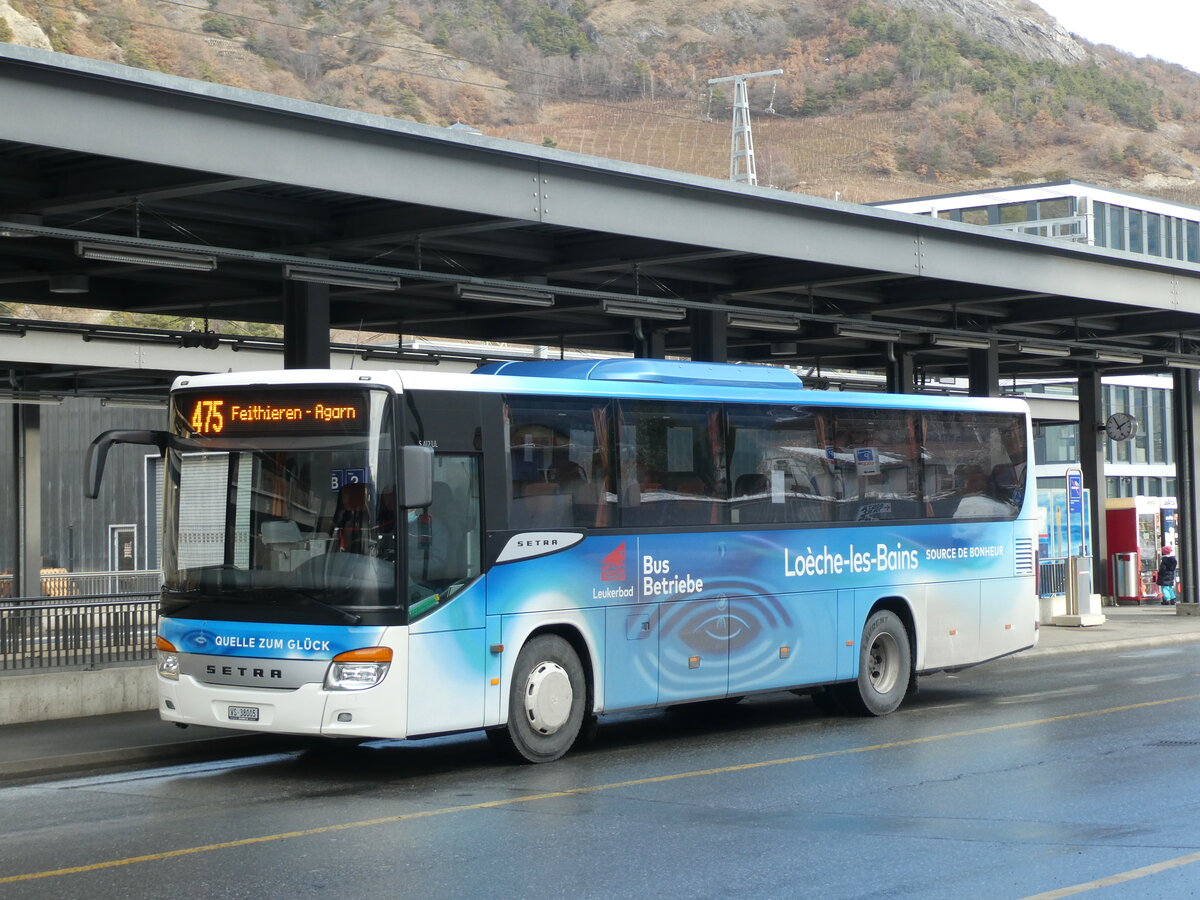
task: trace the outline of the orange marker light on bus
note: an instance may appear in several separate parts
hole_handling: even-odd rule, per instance
[[[161,636],[156,636],[156,646],[158,650],[165,652],[178,652],[176,647],[170,642]]]
[[[333,662],[392,662],[393,654],[391,648],[383,647],[369,647],[346,651],[337,655],[333,658]]]

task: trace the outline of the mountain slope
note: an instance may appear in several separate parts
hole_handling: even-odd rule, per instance
[[[1071,177],[1200,203],[1194,183],[1200,148],[1200,77],[1177,66],[1132,57],[1078,40],[1027,0],[694,0],[683,7],[675,0],[169,0],[79,0],[75,3],[0,1],[0,39],[383,114],[445,124],[461,120],[499,136],[721,177],[728,169],[728,93],[706,83],[713,76],[782,68],[782,77],[751,81],[751,100],[760,182],[794,190],[863,201],[1037,179]]]

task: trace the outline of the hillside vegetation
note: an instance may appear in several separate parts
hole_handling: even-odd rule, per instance
[[[58,0],[0,0],[0,38],[192,77],[436,124],[466,121],[489,134],[718,177],[728,170],[728,92],[706,84],[714,76],[782,68],[784,75],[750,83],[760,183],[862,202],[1041,179],[1076,178],[1200,204],[1194,178],[1200,161],[1200,77],[1178,66],[1085,44],[1024,0],[739,0],[378,0]]]

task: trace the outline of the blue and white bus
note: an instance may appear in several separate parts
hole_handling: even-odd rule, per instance
[[[1036,645],[1036,504],[1027,501],[1031,436],[1028,408],[1019,400],[810,391],[788,370],[756,366],[622,359],[496,363],[471,374],[290,371],[178,378],[173,388],[167,432],[106,432],[92,446],[89,490],[96,492],[108,447],[119,442],[157,444],[166,456],[162,594],[157,666],[161,717],[171,722],[334,738],[417,738],[481,729],[519,761],[542,762],[561,757],[600,714],[788,690],[873,716],[895,711],[920,675],[973,665]]]

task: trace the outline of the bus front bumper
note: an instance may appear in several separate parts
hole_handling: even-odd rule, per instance
[[[399,679],[386,678],[375,687],[357,691],[328,691],[320,684],[310,683],[293,690],[270,690],[204,683],[186,674],[175,680],[158,676],[160,717],[166,722],[269,733],[351,738],[379,738],[398,739],[406,737],[406,714],[403,691],[397,689]]]

